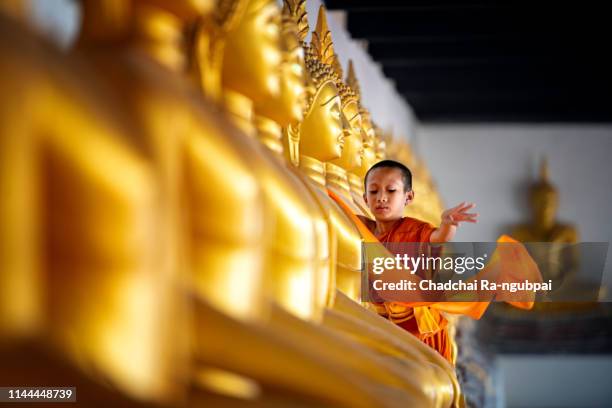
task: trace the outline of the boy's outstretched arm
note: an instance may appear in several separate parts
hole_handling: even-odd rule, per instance
[[[435,243],[441,243],[450,241],[454,237],[457,228],[460,222],[467,222],[476,223],[477,221],[478,213],[468,213],[467,211],[475,207],[475,203],[463,202],[460,204],[447,210],[442,213],[440,227],[432,232],[430,238],[430,242]]]

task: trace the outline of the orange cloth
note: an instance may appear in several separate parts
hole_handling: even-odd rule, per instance
[[[449,362],[454,363],[452,343],[447,330],[447,321],[441,312],[466,315],[479,320],[489,305],[491,301],[469,301],[455,302],[447,301],[445,302],[392,302],[374,303],[377,312],[405,329],[436,350]],[[328,193],[354,222],[361,234],[363,241],[367,243],[408,242],[429,242],[431,234],[435,229],[431,224],[409,217],[402,218],[386,233],[377,236],[369,229],[375,225],[373,221],[355,215],[344,201],[332,191],[328,190]],[[520,244],[496,250],[487,264],[472,280],[492,275],[493,280],[510,282],[528,278],[533,282],[542,280],[537,266],[524,247]],[[505,301],[513,306],[530,310],[533,306],[533,301],[525,302],[523,296],[519,302],[506,296]],[[503,244],[519,242],[503,234],[496,242]]]
[[[395,223],[395,224],[388,232],[375,236],[381,242],[429,242],[432,233],[436,228],[430,224],[410,217],[403,217]]]

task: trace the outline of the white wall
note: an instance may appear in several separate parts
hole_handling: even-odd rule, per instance
[[[560,221],[576,224],[582,241],[612,242],[612,126],[561,125],[423,125],[417,134],[415,145],[424,158],[447,206],[451,206],[464,200],[477,202],[480,218],[480,223],[461,226],[456,237],[456,241],[491,241],[504,232],[509,232],[506,226],[526,220],[526,187],[537,173],[537,161],[542,154],[548,156],[551,180],[557,187],[560,197],[558,217]],[[606,267],[606,276],[608,288],[612,289],[612,256],[608,255]]]
[[[610,387],[610,371],[612,367],[612,358],[608,355],[576,356],[545,356],[523,355],[507,355],[498,358],[497,363],[501,372],[503,391],[503,398],[500,405],[510,408],[526,407],[533,408],[565,408],[588,407],[609,407],[612,403],[612,387]]]

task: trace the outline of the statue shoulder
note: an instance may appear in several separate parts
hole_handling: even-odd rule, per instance
[[[370,231],[374,231],[376,223],[375,222],[375,221],[363,215],[356,215],[359,219]]]
[[[510,235],[519,241],[524,242],[534,241],[534,236],[532,232],[531,228],[529,224],[518,224],[513,227]]]
[[[566,224],[560,223],[555,226],[552,236],[553,234],[552,241],[559,241],[566,242],[570,243],[578,241],[578,234],[577,230],[575,226],[571,224]]]

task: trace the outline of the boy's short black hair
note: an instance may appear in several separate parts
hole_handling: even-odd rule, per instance
[[[399,169],[402,175],[403,182],[405,191],[407,192],[411,191],[412,187],[412,175],[410,169],[401,163],[393,160],[383,160],[373,165],[367,172],[364,179],[364,187],[367,192],[367,180],[370,173],[374,170],[380,168],[392,168]]]

